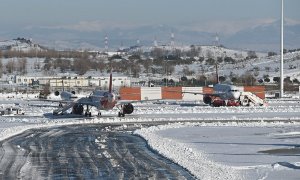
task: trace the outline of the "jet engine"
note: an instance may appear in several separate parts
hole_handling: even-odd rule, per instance
[[[55,96],[59,96],[60,94],[60,92],[58,91],[56,91],[54,92]]]
[[[224,100],[220,99],[216,99],[212,102],[212,106],[215,107],[226,106],[226,102]]]
[[[58,91],[56,91],[54,92],[55,96],[59,96],[61,93]],[[71,91],[71,92],[74,96],[76,93],[75,91]],[[65,92],[64,90],[63,92]]]
[[[206,95],[203,97],[203,102],[206,104],[211,104],[212,102],[212,98],[210,96]]]
[[[82,115],[83,111],[84,110],[83,105],[79,104],[75,104],[72,109],[72,114]]]
[[[123,106],[122,110],[123,108],[123,113],[126,114],[131,114],[134,110],[134,108],[132,104],[130,103],[123,105]]]

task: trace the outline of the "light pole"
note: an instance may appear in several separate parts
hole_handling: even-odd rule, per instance
[[[283,82],[284,84],[283,77],[284,79],[283,74],[283,23],[284,19],[283,14],[284,11],[283,10],[284,5],[283,0],[281,0],[281,54],[280,69],[280,98],[282,98],[284,93],[284,86]]]

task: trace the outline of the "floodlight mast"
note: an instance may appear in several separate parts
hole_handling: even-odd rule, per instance
[[[283,0],[281,0],[281,54],[280,69],[280,97],[282,98],[284,94],[284,81],[283,77],[284,79],[283,74],[283,22],[284,24],[283,9],[284,5]]]

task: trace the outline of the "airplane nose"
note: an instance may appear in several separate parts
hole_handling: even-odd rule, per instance
[[[115,100],[115,96],[112,94],[108,96],[109,101],[111,102]]]
[[[232,94],[234,99],[239,99],[240,95],[240,92],[233,92]]]

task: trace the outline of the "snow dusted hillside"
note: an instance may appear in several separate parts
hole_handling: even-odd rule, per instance
[[[210,53],[212,53],[213,56],[218,57],[230,57],[239,60],[246,58],[248,54],[248,51],[246,50],[238,50],[230,49],[222,47],[216,46],[200,46],[201,48],[200,56],[205,57]],[[257,57],[263,57],[267,56],[267,53],[260,52],[256,52]]]
[[[218,62],[219,74],[221,76],[225,76],[230,82],[230,77],[235,76],[241,76],[245,74],[253,75],[257,80],[266,78],[268,76],[272,83],[274,77],[279,77],[280,55],[273,56],[269,57],[267,53],[251,51],[258,57],[253,59],[247,59],[250,51],[246,50],[237,50],[216,46],[204,46],[200,45],[184,46],[177,46],[163,45],[165,46],[147,47],[137,47],[145,53],[143,57],[146,61],[149,57],[151,60],[150,52],[155,48],[161,48],[166,54],[170,53],[171,55],[176,50],[180,50],[182,60],[192,58],[196,60],[191,64],[183,64],[175,66],[175,71],[168,75],[168,78],[177,81],[183,76],[187,76],[183,71],[183,70],[187,68],[194,73],[188,75],[188,79],[195,78],[202,74],[208,77],[215,73],[215,65],[208,63],[208,59],[222,59],[222,62]],[[300,51],[286,53],[284,56],[284,76],[288,77],[292,80],[296,79],[300,80]],[[21,50],[23,51],[40,50],[44,48],[36,44],[31,41],[23,38],[19,38],[14,40],[0,41],[0,49],[5,50],[11,49],[12,50]],[[55,74],[59,73],[59,69],[51,69],[51,71],[45,73],[43,70],[35,67],[43,67],[45,58],[39,58],[27,58],[27,67],[26,69],[27,75],[32,75],[41,76],[44,74]],[[146,81],[155,77],[159,80],[167,74],[157,74],[157,76],[149,74],[144,74],[142,67],[138,81],[142,80]],[[18,62],[18,58],[2,58],[2,62],[5,66],[10,61]],[[121,57],[127,60],[134,52],[129,51],[129,52]],[[235,62],[225,61],[226,58],[232,58]],[[193,50],[195,51],[195,56],[191,55]],[[70,62],[74,60],[69,57]],[[73,72],[65,72],[68,73],[75,73]],[[96,58],[95,61],[99,61]],[[152,68],[156,68],[154,65]],[[5,75],[1,77],[7,77]],[[192,56],[194,57],[187,57]]]
[[[158,46],[155,48],[158,48],[169,51],[173,51],[175,49],[185,52],[190,51],[192,46],[199,52],[199,57],[209,58],[210,57],[230,57],[238,60],[246,58],[248,55],[248,50],[243,50],[229,49],[225,47],[218,46],[202,45],[181,46],[175,46],[166,45],[162,46]],[[261,52],[256,52],[257,57],[263,57],[267,56],[267,53]],[[153,49],[153,48],[154,47],[150,48],[143,47],[143,51],[149,51]]]
[[[10,50],[21,51],[28,52],[32,50],[36,50],[39,51],[43,49],[40,45],[36,44],[35,44],[30,40],[28,40],[24,38],[17,38],[17,39],[2,41],[0,41],[0,50]]]
[[[257,76],[257,79],[261,78],[265,75],[269,75],[271,78],[280,76],[279,72],[280,64],[280,55],[276,55],[278,56],[266,57],[261,57],[244,61],[241,61],[233,65],[231,64],[227,64],[225,65],[220,67],[220,74],[229,76],[231,71],[235,74],[241,75],[245,73],[245,72],[249,72]],[[291,80],[295,78],[300,79],[300,53],[298,50],[297,52],[287,53],[284,56],[284,77],[291,77]]]
[[[279,77],[280,59],[280,55],[268,57],[266,53],[257,53],[256,51],[257,58],[251,59],[245,59],[247,56],[247,51],[232,50],[220,47],[210,46],[202,46],[200,56],[207,58],[207,54],[211,54],[216,57],[230,57],[236,60],[235,64],[222,62],[218,64],[219,71],[219,75],[222,76],[228,77],[231,75],[236,75],[240,76],[246,73],[250,73],[256,77],[256,79],[261,79],[268,75],[272,82],[273,77]],[[296,79],[300,80],[300,51],[297,51],[284,54],[284,77],[290,77],[291,80]],[[208,75],[215,72],[215,65],[209,65],[204,61],[202,62],[195,62],[189,65],[179,65],[175,67],[175,74],[180,75],[182,74],[182,68],[186,67],[195,72],[195,75],[199,74],[203,74]]]

